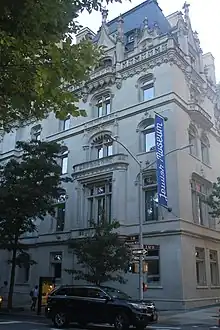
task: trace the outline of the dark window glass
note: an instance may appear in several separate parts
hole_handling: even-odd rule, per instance
[[[53,295],[67,295],[68,291],[68,289],[66,288],[63,288],[59,289],[52,294]]]
[[[62,264],[60,263],[55,263],[53,264],[54,270],[54,277],[57,278],[61,278],[62,270]]]

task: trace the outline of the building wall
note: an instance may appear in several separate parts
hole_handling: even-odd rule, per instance
[[[168,119],[165,123],[165,152],[176,151],[166,156],[168,201],[171,212],[160,207],[158,221],[149,221],[143,223],[144,237],[144,245],[159,246],[159,258],[160,280],[156,283],[149,283],[149,290],[144,294],[145,298],[155,300],[159,308],[174,308],[178,309],[215,303],[218,298],[219,285],[210,286],[209,250],[217,250],[219,260],[219,224],[214,220],[211,224],[206,218],[206,224],[195,223],[193,216],[191,188],[192,174],[210,185],[219,175],[218,165],[220,156],[218,152],[220,140],[215,124],[213,90],[205,75],[192,69],[187,55],[177,46],[176,39],[165,36],[155,38],[159,44],[167,42],[166,51],[160,46],[151,58],[132,61],[126,58],[114,68],[111,73],[115,80],[112,84],[108,80],[103,80],[106,76],[106,72],[99,71],[97,78],[90,79],[91,89],[79,103],[79,107],[86,110],[88,117],[70,118],[70,129],[62,130],[63,123],[56,119],[52,114],[41,123],[41,139],[45,141],[58,141],[68,148],[68,175],[74,174],[74,182],[65,185],[67,195],[64,231],[56,232],[56,219],[48,215],[43,222],[38,221],[38,232],[29,234],[24,239],[24,243],[29,244],[29,254],[38,263],[31,268],[29,281],[25,283],[16,283],[15,290],[16,299],[28,302],[30,288],[38,282],[39,276],[52,276],[51,254],[62,253],[62,275],[56,284],[75,283],[72,276],[64,270],[76,266],[75,259],[64,241],[82,236],[88,226],[88,205],[86,195],[87,184],[100,178],[112,177],[112,211],[111,218],[117,220],[121,223],[120,233],[131,235],[138,234],[139,213],[137,175],[140,169],[137,164],[122,146],[115,142],[113,144],[113,156],[97,160],[93,159],[94,149],[90,146],[95,136],[104,131],[119,139],[142,163],[153,163],[150,167],[151,171],[155,169],[155,151],[145,153],[142,148],[142,136],[140,124],[152,119],[157,112]],[[31,138],[31,131],[36,122],[4,135],[0,148],[2,162],[15,154],[15,143],[19,140],[27,140]],[[196,248],[205,248],[205,264],[207,276],[207,285],[198,286],[196,280]],[[99,118],[95,114],[95,105],[98,97],[108,94],[111,98],[111,114]],[[153,75],[154,97],[147,101],[141,101],[140,94],[142,79]],[[190,149],[176,150],[189,144],[189,128],[193,125],[197,131],[198,155],[190,155]],[[134,297],[138,297],[138,274],[127,274],[128,283],[121,288]],[[200,141],[203,133],[208,137],[210,160],[209,165],[202,163]],[[10,269],[6,265],[9,255],[3,251],[1,257],[3,268],[1,280],[8,278]],[[191,91],[195,87],[199,90],[198,94],[202,101],[195,100],[195,95]],[[179,45],[186,44],[187,40],[182,36],[179,40]],[[194,110],[190,105],[199,103],[200,107]],[[137,49],[127,57],[139,54]],[[120,80],[120,84],[116,84],[116,78]]]

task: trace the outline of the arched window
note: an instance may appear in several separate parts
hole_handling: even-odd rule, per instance
[[[202,162],[206,164],[209,164],[210,163],[209,152],[209,147],[210,147],[208,138],[207,137],[204,133],[201,137],[201,154]]]
[[[140,102],[148,101],[155,97],[154,84],[154,78],[152,74],[148,74],[147,76],[143,77],[138,80],[139,92],[139,98]]]
[[[155,149],[155,129],[154,120],[153,118],[149,118],[143,121],[142,121],[139,127],[141,133],[140,150],[142,152],[147,152],[154,151]]]
[[[107,157],[113,155],[113,140],[107,134],[103,133],[94,138],[92,142],[92,158],[95,159],[99,159],[105,157]]]
[[[192,125],[190,125],[188,132],[189,141],[190,149],[190,154],[196,156],[198,155],[197,140],[197,132],[196,128]]]
[[[96,98],[94,108],[94,117],[103,117],[101,116],[109,115],[111,112],[111,97],[109,93],[108,93]]]
[[[67,147],[63,147],[61,151],[61,172],[62,174],[66,174],[68,171],[68,149]]]

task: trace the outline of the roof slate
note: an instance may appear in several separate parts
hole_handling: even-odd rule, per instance
[[[156,0],[145,0],[144,2],[121,15],[124,21],[123,25],[123,29],[125,34],[132,30],[142,28],[144,19],[147,17],[149,26],[152,29],[156,22],[162,34],[166,34],[171,30],[171,26],[166,18],[163,13]],[[114,33],[117,29],[117,24],[119,17],[116,18],[108,22],[107,24],[110,34]],[[94,40],[95,41],[98,39],[99,31]]]

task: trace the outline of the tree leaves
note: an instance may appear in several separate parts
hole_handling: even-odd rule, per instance
[[[0,167],[0,241],[1,247],[11,250],[16,245],[19,247],[19,239],[25,232],[32,232],[36,230],[35,220],[39,218],[42,219],[48,213],[54,213],[54,203],[59,197],[61,189],[61,183],[71,181],[71,178],[61,178],[61,168],[59,164],[59,155],[62,147],[59,144],[52,142],[31,141],[30,143],[24,142],[18,142],[16,148],[18,152],[21,152],[21,159],[12,159],[3,166]]]
[[[219,218],[220,216],[220,177],[218,177],[217,180],[217,182],[213,184],[213,187],[211,195],[209,197],[207,202],[211,209],[210,214],[213,218]]]
[[[77,45],[73,43],[73,34],[80,28],[76,20],[78,14],[84,10],[100,10],[102,1],[92,0],[75,1],[69,0],[2,0],[0,4],[0,55],[1,59],[0,68],[0,121],[4,130],[9,131],[13,128],[25,123],[29,120],[40,120],[46,117],[53,110],[57,118],[64,119],[69,113],[74,116],[82,115],[77,105],[80,96],[74,91],[81,83],[87,79],[90,72],[99,59],[100,51],[94,44],[87,40]]]
[[[130,250],[120,238],[120,237],[116,230],[120,227],[119,223],[114,221],[110,224],[103,220],[98,224],[93,223],[91,227],[95,228],[90,232],[90,236],[87,237],[74,242],[70,242],[70,247],[72,247],[73,251],[77,258],[77,262],[81,269],[71,269],[65,270],[69,273],[72,273],[76,279],[82,279],[95,284],[99,285],[102,283],[109,281],[117,281],[124,283],[125,281],[123,275],[128,269],[128,264],[131,257]]]

